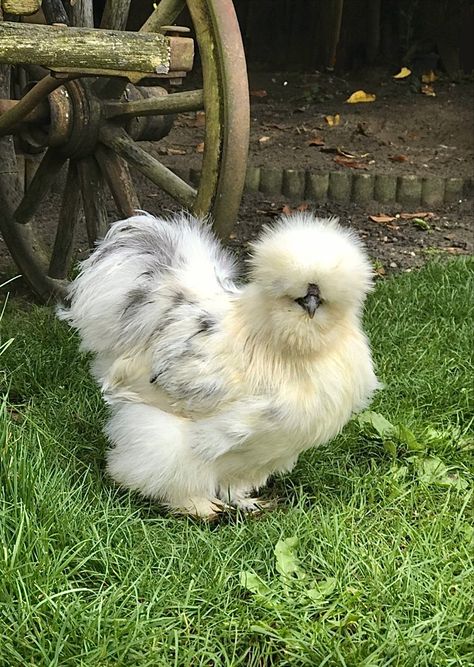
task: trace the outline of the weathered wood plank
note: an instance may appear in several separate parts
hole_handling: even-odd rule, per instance
[[[9,22],[1,22],[0,27],[0,63],[10,64],[41,65],[49,69],[62,68],[91,68],[112,71],[134,71],[153,74],[167,73],[171,66],[170,39],[160,34],[146,34],[83,28],[70,28]],[[173,62],[173,69],[186,69],[186,63]],[[189,54],[180,53],[186,59]]]

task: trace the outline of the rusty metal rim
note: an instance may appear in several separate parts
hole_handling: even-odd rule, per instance
[[[217,57],[222,100],[221,121],[224,130],[218,182],[212,212],[219,234],[224,237],[228,236],[237,215],[245,183],[245,173],[248,153],[250,117],[249,96],[245,55],[239,27],[232,0],[210,0],[209,5],[210,18],[216,35]]]

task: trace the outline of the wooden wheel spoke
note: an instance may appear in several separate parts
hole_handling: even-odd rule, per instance
[[[69,164],[65,187],[63,195],[56,234],[52,253],[49,265],[48,275],[53,278],[62,279],[66,277],[70,264],[72,256],[74,244],[74,232],[82,213],[81,204],[81,196],[79,178],[77,168],[75,163],[71,161]]]
[[[112,149],[121,157],[170,195],[183,206],[189,209],[193,207],[196,195],[196,190],[136,144],[122,128],[114,128],[106,126],[101,129],[101,139],[104,144]]]
[[[51,148],[46,151],[34,176],[30,183],[29,187],[14,214],[15,221],[22,224],[27,223],[36,212],[43,199],[49,191],[51,186],[65,162],[66,158],[56,152]]]
[[[125,30],[130,8],[131,0],[106,0],[105,6],[101,20],[100,28],[116,30]]]
[[[185,0],[161,0],[159,4],[140,30],[140,32],[157,32],[161,26],[168,25],[172,25],[185,6]]]
[[[63,5],[62,0],[50,0],[42,3],[42,8],[47,24],[61,24],[69,26],[69,19]]]
[[[75,0],[75,2],[71,4],[69,11],[70,11],[71,23],[73,26],[94,27],[93,10],[93,0]]]
[[[97,160],[111,192],[120,215],[127,218],[135,214],[140,207],[140,205],[127,164],[124,160],[111,150],[103,146],[99,146],[95,154]]]
[[[86,224],[87,235],[90,247],[93,247],[97,239],[105,236],[108,226],[108,221],[105,197],[105,183],[100,169],[94,157],[89,157],[79,160],[77,164]]]
[[[108,102],[104,104],[104,112],[107,118],[131,118],[139,116],[164,115],[200,110],[204,110],[204,95],[203,90],[196,90],[170,94],[157,97],[157,96],[129,102]]]

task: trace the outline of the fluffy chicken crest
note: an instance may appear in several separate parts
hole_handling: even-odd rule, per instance
[[[266,228],[251,248],[248,283],[236,283],[234,259],[220,244],[206,224],[182,214],[168,220],[142,214],[114,224],[88,260],[84,261],[79,275],[70,287],[68,306],[57,313],[79,331],[83,349],[95,354],[92,371],[112,409],[106,432],[113,446],[107,454],[109,474],[120,484],[164,503],[176,511],[211,518],[226,505],[256,510],[262,503],[251,496],[272,474],[291,470],[302,450],[330,441],[342,428],[354,412],[365,408],[377,386],[369,346],[361,325],[361,308],[372,281],[370,263],[359,239],[332,219],[319,219],[307,213],[282,218],[272,227]]]

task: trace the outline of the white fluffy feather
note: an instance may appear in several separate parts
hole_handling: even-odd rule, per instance
[[[205,224],[183,214],[167,220],[141,215],[115,223],[89,259],[82,264],[81,272],[70,287],[69,306],[58,313],[80,332],[83,349],[95,354],[92,370],[112,410],[106,431],[113,446],[107,454],[108,471],[118,483],[160,501],[177,510],[209,517],[223,500],[242,507],[252,507],[251,492],[263,485],[271,474],[292,469],[301,451],[333,439],[354,413],[367,405],[377,385],[368,342],[360,324],[363,302],[371,286],[371,265],[357,237],[333,220],[320,220],[307,213],[280,219],[274,227],[265,229],[251,250],[249,283],[236,284],[234,262]],[[312,319],[297,301],[306,294],[309,285],[317,285],[322,302]]]

